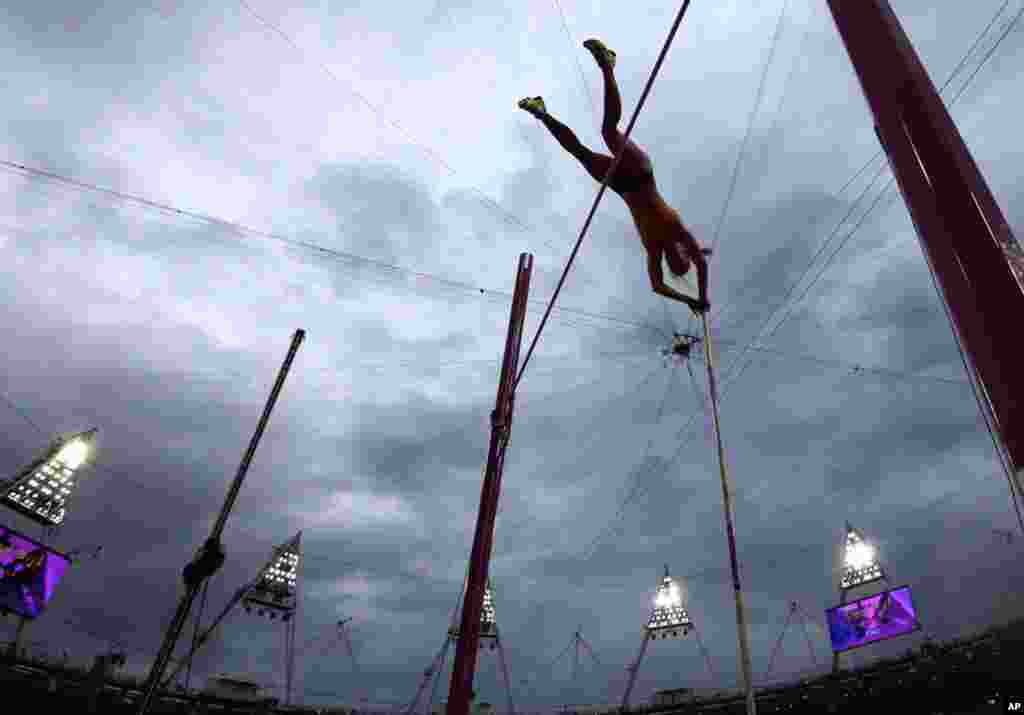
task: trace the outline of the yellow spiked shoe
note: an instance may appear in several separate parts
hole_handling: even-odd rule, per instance
[[[523,99],[518,102],[518,107],[535,116],[546,114],[546,108],[542,97],[538,96],[533,98],[528,97]]]
[[[616,61],[616,53],[603,44],[600,40],[594,39],[589,39],[582,44],[592,54],[599,65],[603,67],[607,64],[610,68],[614,68]]]

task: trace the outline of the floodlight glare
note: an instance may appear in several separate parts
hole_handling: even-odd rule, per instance
[[[851,546],[847,552],[846,559],[847,565],[857,569],[861,569],[870,565],[874,559],[874,550],[867,544],[862,542]]]
[[[59,526],[64,520],[67,509],[66,505],[76,484],[78,473],[91,459],[95,452],[95,439],[97,431],[93,430],[56,439],[44,455],[27,466],[12,480],[0,488],[4,503],[32,520],[45,526]]]
[[[680,627],[685,636],[691,623],[690,617],[683,605],[680,589],[674,580],[670,577],[666,566],[665,575],[657,590],[654,600],[655,607],[646,627],[652,638],[674,636],[678,635]]]
[[[90,445],[80,438],[76,438],[63,446],[55,457],[56,460],[61,462],[70,469],[76,469],[84,463],[89,455],[90,449]]]
[[[843,590],[847,590],[885,578],[875,549],[864,540],[863,536],[848,523],[842,558],[842,576],[839,587]]]
[[[258,615],[266,615],[273,619],[278,615],[289,614],[295,610],[297,600],[296,587],[298,568],[300,561],[300,536],[298,533],[292,540],[274,548],[272,558],[265,566],[245,597],[243,606],[256,605]]]

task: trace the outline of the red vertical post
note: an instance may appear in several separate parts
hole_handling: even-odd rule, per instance
[[[1024,314],[1024,254],[941,98],[887,0],[827,0],[874,117],[877,134],[887,154],[926,257],[937,280],[951,320],[980,387],[982,408],[989,413],[1017,480],[1018,491],[1024,465],[1024,372],[1019,365],[1021,339],[1020,316]]]
[[[500,374],[495,408],[491,415],[492,429],[476,527],[470,558],[468,578],[461,614],[461,620],[446,715],[468,715],[479,641],[481,616],[491,553],[505,451],[509,440],[514,398],[514,381],[517,373],[533,258],[531,254],[520,254],[503,361]]]

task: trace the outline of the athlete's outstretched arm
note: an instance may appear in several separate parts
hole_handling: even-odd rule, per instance
[[[647,267],[650,281],[653,291],[658,294],[685,303],[693,309],[695,301],[673,289],[664,282],[664,276],[661,264],[661,247],[658,246],[648,251]]]
[[[679,239],[684,248],[687,255],[691,260],[697,272],[699,296],[705,310],[710,306],[708,299],[708,267],[706,256],[712,252],[708,249],[702,249],[689,231],[684,226],[679,235]]]
[[[648,252],[648,272],[653,292],[658,294],[684,303],[696,313],[701,314],[709,308],[709,304],[704,299],[698,301],[675,290],[665,283],[660,261],[660,250]]]

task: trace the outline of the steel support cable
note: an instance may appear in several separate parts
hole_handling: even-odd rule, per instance
[[[412,145],[434,160],[453,176],[457,175],[457,171],[436,152],[426,145],[419,142],[399,123],[383,114],[382,110],[372,103],[349,82],[344,82],[324,63],[316,62],[320,69],[334,81],[348,87],[350,92],[375,114],[383,119],[404,137]],[[502,216],[506,224],[513,226],[525,233],[537,233],[537,229],[525,223],[478,187],[470,185],[470,190],[486,204]],[[240,4],[259,22],[280,37],[299,54],[305,57],[307,53],[289,36],[280,28],[259,14],[244,0],[239,0]],[[548,247],[558,251],[557,247],[549,240],[541,238]],[[596,285],[594,281],[587,281]]]
[[[413,271],[402,266],[383,262],[318,246],[315,252],[326,253],[330,257],[352,264],[357,270],[360,262],[378,269],[388,269],[393,272],[431,281],[445,285],[452,289],[478,293],[486,300],[504,306],[511,297],[510,293],[493,289],[485,289],[475,285],[436,275]],[[566,315],[575,315],[582,319],[608,322],[625,327],[645,328],[668,340],[668,335],[663,329],[653,324],[634,321],[617,316],[571,308],[556,308],[557,316],[555,320],[561,324],[577,328],[599,329],[599,324],[570,320]],[[243,225],[200,215],[187,216],[189,212],[166,205],[158,204],[150,207],[165,213],[179,213],[192,219],[231,224],[239,235],[249,234],[264,239],[287,242],[291,240],[277,236],[272,237]],[[0,224],[0,230],[10,235],[33,236],[32,232]],[[359,281],[382,283],[388,280],[382,277],[367,277],[356,272],[353,277]],[[78,190],[93,190],[104,193],[109,193],[104,188],[78,181]],[[118,198],[126,202],[147,200],[127,194],[121,194]],[[10,162],[12,166],[21,167],[31,173],[40,171]],[[11,171],[15,170],[0,160],[0,167]],[[58,175],[36,177],[57,180]],[[543,306],[545,302],[533,300],[533,304]],[[408,286],[414,291],[425,292],[413,286]],[[293,246],[293,248],[306,248],[309,246]],[[77,181],[60,177],[68,182]]]
[[[785,15],[790,0],[783,0],[782,6],[772,39],[768,55],[763,67],[753,106],[748,117],[747,127],[734,164],[729,186],[721,212],[716,222],[716,226],[711,243],[711,249],[714,250],[720,237],[738,181],[740,167],[744,158],[757,114],[762,102],[767,78],[778,44]],[[711,261],[715,260],[712,254]]]
[[[771,322],[775,315],[786,306],[799,286],[811,271],[818,260],[825,252],[847,222],[854,214],[860,206],[860,202],[864,199],[887,169],[887,165],[883,163],[876,172],[874,176],[857,197],[851,202],[847,211],[835,225],[813,255],[799,277],[790,286],[782,300],[770,315],[766,324]],[[860,218],[862,223],[871,209],[867,210]],[[728,303],[723,309],[722,315],[728,307]]]
[[[964,492],[969,485],[964,485],[939,496],[923,504],[905,509],[883,520],[883,523],[890,522],[894,524],[906,524],[908,515],[920,514],[931,511],[940,504]],[[804,554],[823,547],[820,542],[807,545],[788,548],[784,553],[777,553],[775,557],[752,562],[747,568],[758,569],[765,569],[774,568],[796,554]],[[715,565],[692,572],[686,576],[691,580],[697,580],[702,577],[714,574],[728,574],[727,566]],[[790,507],[771,512],[770,516],[775,517],[786,514],[803,505],[794,505]],[[827,505],[832,505],[836,499],[832,499]],[[989,479],[988,474],[984,479]]]
[[[804,52],[810,33],[812,15],[806,23],[797,48],[792,64],[784,80],[780,98],[774,118],[765,135],[767,137],[771,137],[780,125],[782,118],[782,113],[788,99],[793,79],[804,56]],[[813,13],[817,5],[812,5],[811,12]]]
[[[197,650],[200,633],[201,623],[202,617],[205,610],[210,582],[213,579],[207,579],[203,586],[199,607],[195,618],[193,635],[191,649],[193,653]],[[193,658],[189,658],[186,668],[184,688],[187,692],[190,686]]]
[[[364,105],[404,137],[407,141],[445,169],[450,175],[455,176],[458,172],[443,157],[428,146],[417,140],[402,124],[384,115],[383,111],[360,92],[351,83],[342,81],[327,65],[321,62],[314,63],[336,83],[346,85],[351,93]],[[302,56],[307,56],[306,52],[286,33],[279,27],[254,10],[246,0],[239,0],[239,2],[251,16],[266,28],[270,30]],[[511,221],[522,230],[527,230],[527,226],[513,214],[504,209],[501,205],[477,187],[473,186],[471,190],[506,219],[507,222]]]
[[[627,507],[634,499],[645,491],[644,487],[637,481],[625,500],[621,502],[615,516],[607,522],[604,528],[587,548],[595,549],[587,558],[592,557],[596,551],[596,547],[607,538],[609,534],[621,529],[621,519]],[[665,468],[672,466],[682,453],[689,440],[693,435],[686,436],[694,421],[706,413],[697,411],[683,426],[676,434],[675,439],[681,440],[675,452],[665,460]],[[728,388],[733,385],[742,372],[736,375],[730,374],[724,379],[720,397],[720,402],[724,401],[724,397],[728,394]],[[733,367],[737,361],[733,361],[729,367]]]
[[[791,303],[788,311],[764,339],[770,339],[787,320],[792,316],[795,306],[801,302],[827,271],[832,262],[862,226],[868,217],[897,181],[894,175],[885,184],[873,202],[864,213],[853,228],[840,242],[826,260],[813,280],[806,287],[799,297]],[[995,43],[984,56],[981,61],[950,101],[950,107],[954,107],[969,87],[973,80],[1006,38],[1015,28],[1024,13],[1024,5],[1021,10],[1017,13],[1004,30]],[[771,322],[771,316],[766,323],[765,327]],[[751,345],[760,339],[756,338]]]
[[[661,402],[657,411],[654,423],[656,425],[660,422],[668,403],[668,399],[671,393],[671,388],[675,383],[675,371],[670,372],[670,379]],[[650,452],[654,442],[653,434],[648,440],[640,460],[637,464],[640,470],[651,472],[657,465],[647,463]],[[587,561],[597,552],[588,553],[601,538],[599,534],[599,537],[594,539],[584,550],[583,560]],[[635,477],[633,478],[634,483],[639,483],[641,476],[634,468]],[[617,521],[620,515],[618,512],[613,521]]]
[[[670,379],[656,414],[654,422],[656,424],[660,421],[665,409],[672,384],[671,380],[674,375],[670,375]],[[631,389],[627,390],[627,394],[638,394],[640,389],[659,371],[660,366],[656,365],[640,382]],[[537,520],[538,516],[532,515],[515,522],[511,526],[502,529],[503,534]],[[574,480],[574,484],[588,479],[600,470],[595,470],[584,477]],[[654,441],[651,437],[641,463],[646,459],[646,453]],[[600,435],[595,435],[588,444],[592,444],[596,439],[601,439]],[[589,431],[589,426],[582,431]],[[506,513],[499,509],[499,514]],[[598,381],[602,378],[597,378],[594,382]],[[593,424],[596,418],[589,423]]]
[[[850,232],[841,240],[839,245],[828,257],[815,277],[796,300],[789,304],[789,310],[765,337],[760,336],[781,308],[786,306],[787,297],[771,315],[738,358],[729,365],[731,370],[750,350],[755,343],[765,339],[770,339],[793,314],[794,307],[801,302],[826,271],[839,253],[863,225],[867,218],[878,205],[895,182],[895,177],[890,177],[873,202],[863,214]],[[1013,30],[1024,13],[1024,6],[1010,22],[994,44],[984,56],[979,64],[950,101],[951,108],[960,99],[980,70],[985,65],[1005,39]],[[793,290],[804,278],[813,264],[813,260],[799,280],[791,286],[791,291],[786,295],[791,295]],[[735,374],[736,380],[748,368],[752,361],[748,360]],[[831,239],[831,236],[822,247],[823,249]],[[726,392],[723,388],[723,399]],[[882,174],[878,173],[875,180]],[[887,167],[883,164],[882,170]]]
[[[621,161],[630,136],[640,112],[651,90],[655,79],[690,4],[692,0],[684,0],[654,66],[624,134],[622,144],[603,180],[553,294],[544,313],[542,320],[532,340],[518,375],[515,379],[512,386],[514,393],[526,370],[535,348],[577,255],[601,200],[607,189],[609,180],[614,174]]]
[[[1011,0],[1005,0],[1003,4],[996,12],[985,27],[978,35],[939,89],[940,95],[947,90],[964,68],[1008,6]],[[879,177],[889,167],[884,160],[876,175],[858,198],[853,201],[847,213],[809,262],[799,278],[792,286],[788,296],[810,271],[827,244],[841,228]],[[835,192],[835,196],[840,196],[876,161],[886,153],[880,148]],[[964,87],[971,82],[979,70],[986,63],[1007,33],[1005,32],[984,57],[966,81]],[[728,307],[728,303],[719,314],[717,320],[722,320]],[[1010,28],[1016,23],[1020,14],[1008,23]],[[963,90],[963,86],[952,102],[956,102]]]
[[[589,102],[590,108],[595,115],[596,120],[597,105],[595,101],[578,56],[580,54],[576,51],[575,41],[568,24],[567,18],[563,10],[559,0],[553,0],[553,3],[559,14],[561,22],[563,28],[570,47],[570,53],[574,60],[586,97]]]
[[[648,462],[649,453],[654,441],[653,435],[648,441],[642,457],[632,472],[632,478],[633,486],[630,495],[635,492],[641,480],[652,474],[659,464]],[[583,552],[582,561],[588,561],[596,552],[595,547],[604,536],[604,531],[590,542]],[[660,422],[671,391],[667,389],[655,419],[655,424]],[[621,515],[621,508],[612,521],[617,522]],[[670,388],[674,383],[674,379],[669,386]]]
[[[590,439],[582,451],[583,455],[592,452],[591,448],[594,443],[606,438],[596,430],[590,428],[592,425],[599,420],[602,415],[600,414],[590,420],[586,426],[581,431],[592,435]],[[626,390],[628,394],[637,394],[661,369],[659,365],[655,365],[655,367],[638,383],[630,390]],[[667,400],[667,391],[659,410],[657,420],[660,420],[661,413]],[[612,404],[610,403],[600,412],[605,413],[611,408]],[[583,479],[576,479],[574,483],[581,481]],[[579,462],[572,462],[578,466]],[[589,478],[593,473],[584,478]]]
[[[46,434],[44,430],[26,413],[4,393],[0,393],[0,399],[6,404],[20,417],[29,425],[37,431],[41,435],[45,436]]]
[[[993,446],[1009,487],[1011,500],[1022,536],[1024,533],[1024,522],[1019,501],[1023,497],[1018,492],[1017,485],[1012,469],[1012,465],[994,425],[995,417],[983,383],[968,359],[957,328],[927,252],[923,250],[931,279],[952,330],[956,346],[965,372],[968,376],[971,388]]]
[[[207,224],[243,238],[250,237],[280,243],[290,247],[325,256],[333,260],[356,266],[366,266],[379,270],[439,284],[460,292],[474,292],[493,302],[500,300],[503,305],[511,298],[511,293],[495,289],[486,289],[474,284],[416,270],[344,251],[329,248],[310,242],[287,238],[278,234],[253,228],[210,215],[178,208],[171,205],[150,200],[143,197],[107,188],[15,162],[0,159],[0,168],[19,174],[26,174],[37,179],[45,179],[83,191],[99,193],[123,202],[134,204],[176,217],[181,217]],[[563,315],[571,315],[618,324],[634,328],[643,328],[664,336],[664,330],[652,324],[596,312],[564,307],[558,307],[554,311]],[[530,300],[530,305],[545,305],[544,301]],[[569,323],[563,316],[557,319]],[[364,281],[368,278],[356,276]]]
[[[922,381],[953,385],[962,387],[967,385],[969,381],[946,377],[918,375],[880,366],[865,365],[834,359],[827,359],[809,355],[790,353],[759,345],[750,347],[751,351],[764,353],[791,360],[801,360],[811,362],[825,366],[852,368],[852,374],[875,374],[891,377],[908,382]],[[719,343],[728,345],[731,341],[719,341]],[[738,343],[733,342],[732,344],[741,347]]]

